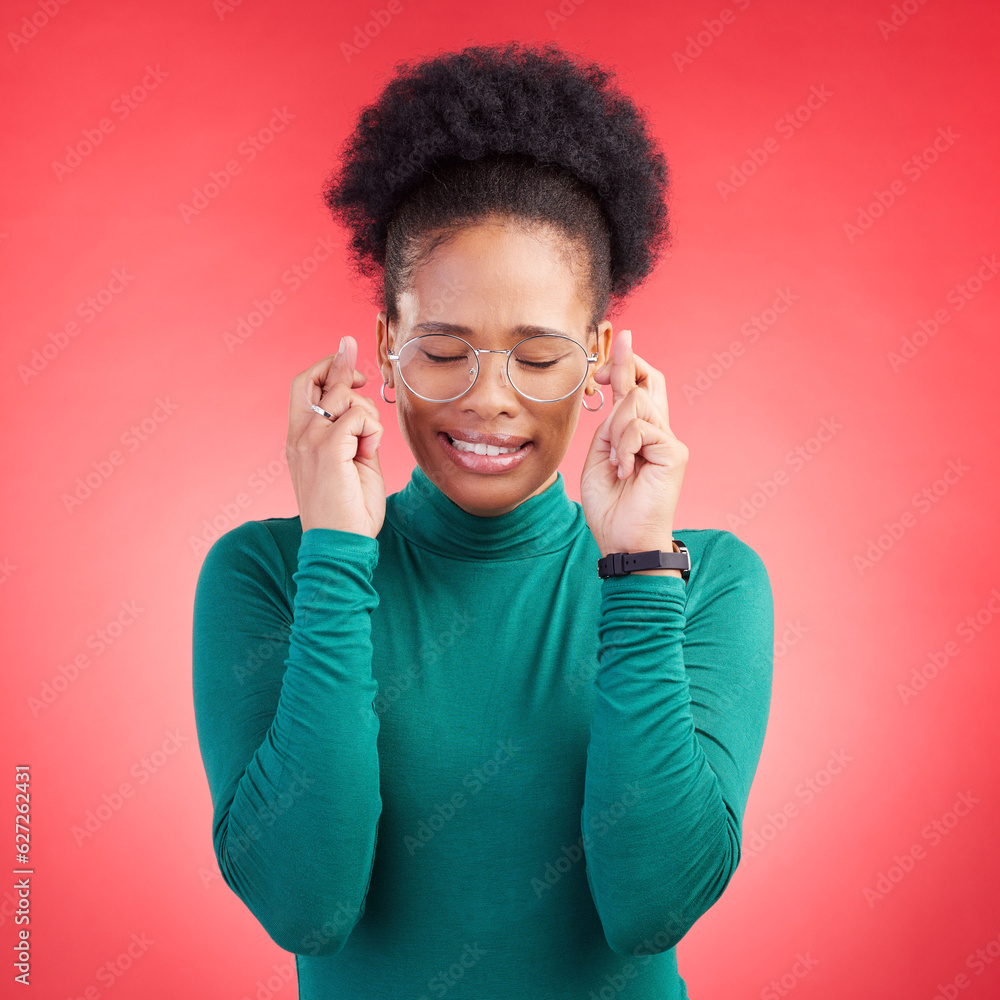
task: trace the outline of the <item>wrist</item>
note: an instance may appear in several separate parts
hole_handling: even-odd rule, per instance
[[[677,569],[659,568],[661,569],[650,569],[633,571],[630,575],[672,575],[679,579],[683,579],[681,570]],[[658,549],[664,552],[676,552],[680,550],[675,545],[672,540],[666,544],[652,545],[648,549]],[[644,548],[636,551],[647,551]]]
[[[633,553],[658,550],[665,552],[680,552],[671,535],[664,539],[649,540],[641,541],[632,545],[627,551]],[[678,569],[658,568],[657,569],[635,570],[627,575],[633,576],[642,575],[670,575],[683,580],[682,571]],[[622,551],[618,549],[609,549],[601,552],[602,557],[607,555],[611,552]]]

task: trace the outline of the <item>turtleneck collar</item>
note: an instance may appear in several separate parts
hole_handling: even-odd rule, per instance
[[[557,471],[556,481],[540,493],[525,500],[512,510],[501,515],[483,517],[467,512],[441,491],[418,465],[413,470],[410,481],[404,488],[387,499],[386,518],[400,534],[421,547],[449,557],[470,560],[515,560],[557,551],[567,546],[586,524],[582,508],[567,496],[562,472]]]

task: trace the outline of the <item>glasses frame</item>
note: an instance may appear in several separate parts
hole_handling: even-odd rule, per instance
[[[465,390],[457,395],[443,400],[432,399],[415,392],[406,381],[398,364],[400,354],[387,351],[388,360],[397,362],[397,372],[409,391],[420,398],[432,402],[449,402],[460,398],[473,388],[477,381],[481,370],[479,355],[483,353],[503,354],[507,356],[504,371],[508,384],[522,397],[533,401],[544,402],[557,402],[574,394],[586,380],[590,364],[597,362],[597,353],[590,355],[582,344],[573,338],[557,334],[537,334],[524,338],[508,350],[490,349],[478,349],[457,335],[448,333],[431,333],[421,335],[406,342],[405,346],[427,337],[449,336],[465,344],[474,352],[476,359],[475,376]],[[588,368],[578,384],[569,392],[560,397],[549,400],[529,396],[521,391],[511,379],[509,369],[512,354],[521,344],[541,337],[555,337],[569,341],[577,346],[587,358]]]

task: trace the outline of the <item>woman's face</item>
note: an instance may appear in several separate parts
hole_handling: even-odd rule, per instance
[[[566,258],[569,248],[560,231],[536,226],[531,228],[498,220],[465,227],[415,269],[411,286],[398,297],[399,322],[388,329],[384,310],[377,317],[377,359],[384,377],[395,390],[397,416],[404,439],[427,477],[459,506],[476,516],[495,516],[511,510],[551,485],[576,429],[585,390],[594,391],[593,372],[609,358],[612,324],[606,320],[588,335],[589,306],[579,293],[585,262],[577,257],[573,273]],[[518,332],[517,327],[541,327],[570,337],[598,356],[582,386],[566,399],[541,403],[521,396],[506,379],[504,355],[480,354],[478,379],[464,395],[448,402],[431,402],[414,395],[397,376],[397,365],[387,359],[388,348],[397,353],[405,342],[428,331],[417,327],[430,322],[468,328],[448,330],[479,349],[507,349],[537,331]],[[500,472],[473,471],[459,463],[445,435],[463,431],[505,434],[530,440],[524,459]]]

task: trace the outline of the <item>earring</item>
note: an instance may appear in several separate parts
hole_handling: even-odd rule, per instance
[[[595,391],[601,396],[601,402],[598,407],[592,408],[586,405],[586,393],[581,401],[582,404],[587,411],[595,412],[603,407],[604,403],[604,397],[599,387],[595,387]]]
[[[396,400],[395,399],[391,400],[386,399],[385,393],[385,389],[388,383],[388,379],[384,379],[383,383],[380,389],[381,396],[385,402],[390,404],[394,404]]]

